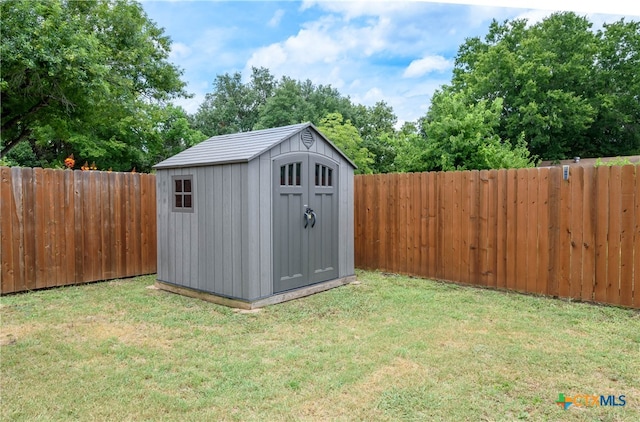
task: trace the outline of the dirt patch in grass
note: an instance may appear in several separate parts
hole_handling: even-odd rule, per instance
[[[111,318],[92,316],[88,316],[81,320],[60,324],[35,323],[15,325],[3,325],[0,334],[0,338],[7,338],[7,344],[15,344],[19,342],[38,339],[44,336],[53,337],[68,343],[99,343],[109,340],[115,340],[126,345],[167,349],[173,348],[176,340],[168,337],[166,331],[161,328],[144,323],[113,322]],[[0,345],[4,345],[1,340]]]
[[[314,397],[304,402],[300,408],[301,416],[305,418],[311,418],[315,420],[341,420],[368,419],[372,417],[379,419],[385,419],[379,410],[374,407],[384,391],[392,386],[400,386],[413,383],[420,379],[426,379],[429,373],[429,369],[409,359],[395,357],[390,363],[375,370],[356,384],[333,391],[320,397]]]

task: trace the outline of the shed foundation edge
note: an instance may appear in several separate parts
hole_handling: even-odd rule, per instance
[[[156,280],[155,285],[158,289],[185,296],[194,298],[229,307],[250,310],[280,303],[300,298],[348,284],[356,280],[356,275],[352,275],[319,283],[293,290],[275,294],[266,298],[262,298],[252,301],[246,301],[238,299],[234,299],[210,293]]]

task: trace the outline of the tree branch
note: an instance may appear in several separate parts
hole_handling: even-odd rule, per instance
[[[7,143],[0,151],[0,159],[7,155],[11,150],[12,149],[22,141],[25,140],[30,134],[31,132],[27,127],[23,128],[18,137],[15,138]]]
[[[13,117],[5,123],[3,123],[1,127],[1,131],[4,132],[11,129],[18,124],[19,121],[24,119],[34,114],[44,107],[48,106],[48,99],[44,99],[33,106],[28,110],[24,113]]]

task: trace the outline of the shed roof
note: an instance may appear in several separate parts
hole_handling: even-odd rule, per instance
[[[303,123],[275,128],[215,136],[208,139],[169,158],[153,166],[155,169],[201,166],[216,164],[240,163],[249,161],[301,131],[310,127],[334,148],[352,165],[356,167],[354,163],[316,128],[312,123]]]

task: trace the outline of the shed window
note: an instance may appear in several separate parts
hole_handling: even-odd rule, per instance
[[[193,212],[193,186],[192,175],[187,175],[185,176],[173,176],[173,192],[172,196],[173,210],[181,212]]]
[[[317,164],[315,166],[315,186],[324,186],[329,187],[333,186],[332,169],[329,167]]]
[[[301,162],[291,163],[280,167],[280,186],[301,186]]]

